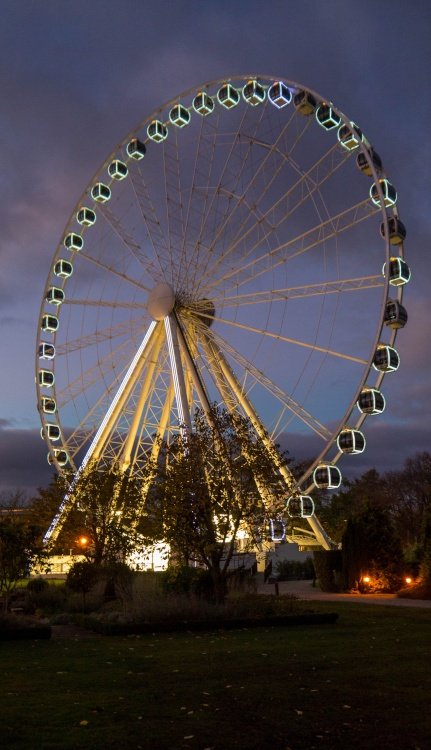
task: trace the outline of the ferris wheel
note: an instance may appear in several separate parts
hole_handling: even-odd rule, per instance
[[[363,452],[367,441],[360,427],[367,415],[378,415],[386,407],[381,385],[384,374],[397,370],[400,360],[393,341],[407,320],[401,292],[411,273],[402,255],[406,230],[398,216],[396,191],[386,175],[380,158],[360,129],[329,101],[299,83],[263,76],[244,76],[210,82],[172,99],[143,120],[109,155],[79,198],[54,254],[41,302],[36,353],[37,399],[49,461],[60,473],[67,469],[79,474],[90,460],[115,463],[141,477],[149,457],[156,460],[161,438],[168,441],[178,430],[191,429],[193,411],[198,405],[208,416],[214,402],[248,417],[286,483],[287,514],[308,519],[310,531],[300,530],[295,542],[332,546],[313,510],[312,489],[336,489],[341,481],[339,458]],[[278,441],[289,450],[289,440],[309,442],[319,445],[310,466],[298,482],[282,463],[274,446]],[[74,501],[69,492],[44,539],[55,540]]]

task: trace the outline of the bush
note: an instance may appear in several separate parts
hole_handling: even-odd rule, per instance
[[[46,586],[38,591],[33,590],[27,586],[25,602],[25,611],[29,613],[35,612],[41,615],[57,613],[63,611],[66,603],[66,593],[65,586],[49,585],[46,581]]]
[[[167,594],[174,594],[178,595],[182,594],[188,595],[193,594],[201,572],[199,568],[192,568],[188,566],[177,566],[175,567],[170,567],[161,573],[161,583],[162,591]]]
[[[31,578],[28,582],[26,588],[27,591],[37,594],[47,590],[49,588],[49,584],[45,579],[37,577],[38,578]]]
[[[93,563],[86,561],[79,562],[76,562],[70,569],[67,575],[66,584],[69,589],[75,592],[80,592],[82,595],[82,606],[85,611],[86,605],[86,595],[96,584],[100,579],[100,568]]]
[[[304,561],[290,560],[286,560],[278,561],[275,568],[277,579],[281,581],[296,580],[308,580],[313,579],[315,575],[313,561],[311,557],[307,557]]]
[[[340,550],[320,550],[313,553],[314,566],[316,575],[320,589],[325,592],[339,592],[341,588],[342,554]]]

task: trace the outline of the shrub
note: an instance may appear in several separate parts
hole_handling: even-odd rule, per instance
[[[192,568],[188,566],[176,566],[174,567],[170,567],[161,573],[161,585],[163,593],[172,594],[184,594],[189,595],[193,592],[198,580],[201,571],[197,568]]]
[[[49,587],[49,583],[43,578],[38,577],[36,578],[31,578],[28,582],[26,587],[27,591],[37,594],[47,590]]]
[[[65,586],[57,586],[49,585],[46,581],[46,587],[42,587],[40,591],[35,591],[28,587],[26,591],[25,607],[25,611],[29,613],[34,612],[41,614],[51,614],[60,612],[64,610],[66,599],[66,595]]]
[[[341,585],[342,557],[341,550],[320,550],[313,553],[314,566],[319,585],[322,591],[327,592],[336,592],[340,591]]]
[[[86,601],[86,595],[96,584],[100,579],[100,568],[93,563],[86,561],[82,561],[80,562],[76,562],[70,569],[67,575],[66,584],[72,591],[82,593],[82,598],[83,608],[85,611]]]
[[[304,561],[292,560],[286,560],[278,561],[275,568],[278,580],[309,580],[314,578],[314,567],[312,557],[307,557]]]

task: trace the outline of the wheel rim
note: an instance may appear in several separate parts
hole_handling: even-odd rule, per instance
[[[199,399],[195,367],[208,399],[246,412],[249,403],[274,441],[289,431],[320,436],[321,448],[297,485],[305,494],[312,490],[311,476],[317,464],[337,462],[342,454],[334,443],[342,427],[359,428],[365,417],[354,407],[364,385],[379,389],[384,373],[370,369],[378,342],[393,346],[397,330],[383,326],[389,287],[380,267],[389,261],[388,218],[397,217],[397,206],[384,207],[385,172],[374,165],[366,140],[350,151],[340,145],[335,130],[324,132],[313,115],[305,116],[291,103],[278,110],[266,95],[275,78],[258,77],[267,99],[262,103],[249,104],[241,93],[249,78],[232,78],[229,85],[240,94],[240,103],[227,110],[216,98],[226,81],[217,81],[181,94],[143,120],[108,157],[85,190],[71,216],[54,256],[41,307],[36,358],[38,402],[52,397],[58,410],[54,416],[41,409],[42,426],[53,464],[61,471],[60,451],[66,452],[69,465],[77,472],[90,453],[103,460],[120,460],[139,474],[157,437],[177,431]],[[100,427],[150,326],[152,335],[137,370],[136,378],[100,444]],[[191,105],[199,90],[207,92],[215,104],[212,112],[202,117]],[[283,80],[293,96],[299,92],[322,105],[322,96],[300,85]],[[128,157],[127,146],[134,137],[147,146],[143,160]],[[169,121],[170,111],[181,117],[180,103],[192,116],[182,128]],[[79,224],[76,218],[83,206],[97,214],[95,224]],[[55,315],[59,322],[57,331],[39,329],[46,315]],[[167,128],[167,139],[154,143],[146,133],[155,120],[154,133]],[[371,175],[366,178],[352,163],[361,152]],[[42,344],[55,345],[55,357],[42,360],[39,354]],[[41,368],[54,373],[54,386],[39,382]],[[54,442],[48,434],[53,421],[60,427],[61,439]],[[350,121],[331,104],[334,115],[355,134]],[[72,263],[74,273],[58,275],[58,263]],[[370,183],[375,183],[380,207],[369,200]],[[54,287],[64,293],[64,301],[52,300]],[[173,294],[166,307],[160,285]],[[402,285],[389,295],[401,302]],[[118,174],[118,162],[127,166],[128,175]],[[378,235],[380,221],[386,228],[386,240]],[[161,319],[170,319],[171,333]],[[187,365],[186,347],[193,364]]]

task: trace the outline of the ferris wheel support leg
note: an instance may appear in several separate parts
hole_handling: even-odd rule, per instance
[[[151,323],[146,335],[137,352],[99,428],[83,462],[87,463],[90,458],[99,458],[113,426],[119,417],[120,412],[140,374],[147,354],[154,344],[158,331],[161,326],[155,321]]]
[[[175,393],[172,380],[171,380],[163,408],[161,417],[154,438],[149,459],[150,467],[156,463],[160,452],[162,440],[167,427],[174,399]],[[148,492],[154,479],[154,472],[150,470],[142,485],[141,498],[139,504],[139,511],[144,508]],[[139,522],[140,513],[138,512],[134,526],[136,528]]]
[[[203,336],[202,341],[202,345],[208,360],[212,363],[212,371],[217,387],[224,402],[233,416],[233,420],[235,423],[236,402],[223,375],[221,369],[218,365],[218,360],[214,357],[209,345],[207,338]],[[257,475],[254,475],[256,486],[266,509],[270,512],[270,508],[274,506],[274,502],[266,487],[262,483]],[[245,460],[248,458],[247,453],[244,453]]]
[[[79,468],[76,473],[55,517],[42,540],[44,545],[52,544],[57,539],[68,514],[75,502],[74,491],[81,475],[85,467],[91,459],[99,457],[113,424],[129,392],[133,382],[135,382],[141,370],[142,360],[149,347],[153,345],[153,339],[156,328],[161,326],[154,320],[150,325],[144,337],[110,406],[89,447]]]
[[[178,324],[178,328],[177,330],[179,342],[184,356],[188,371],[193,382],[194,387],[201,405],[211,427],[214,428],[216,427],[213,417],[209,400],[192,355],[180,324]]]
[[[244,393],[236,377],[225,359],[223,354],[214,342],[210,340],[207,333],[206,338],[213,357],[217,360],[219,367],[237,400],[252,423],[258,435],[267,449],[268,453],[275,463],[278,469],[285,480],[289,491],[293,493],[298,491],[295,480],[289,470],[282,462],[269,436],[262,425],[258,416],[254,408]],[[317,541],[321,544],[324,549],[332,549],[334,545],[329,537],[316,517],[312,516],[307,518],[309,524],[315,534]]]
[[[189,408],[183,367],[178,339],[178,331],[179,327],[175,315],[171,313],[164,318],[164,322],[172,372],[175,392],[176,401],[181,431],[185,435],[191,432],[191,417]]]
[[[132,447],[134,443],[141,418],[143,409],[149,393],[161,348],[163,340],[163,328],[160,326],[155,336],[154,344],[147,358],[148,365],[140,396],[136,408],[134,416],[122,453],[120,461],[120,467],[122,471],[126,470],[130,464]]]

